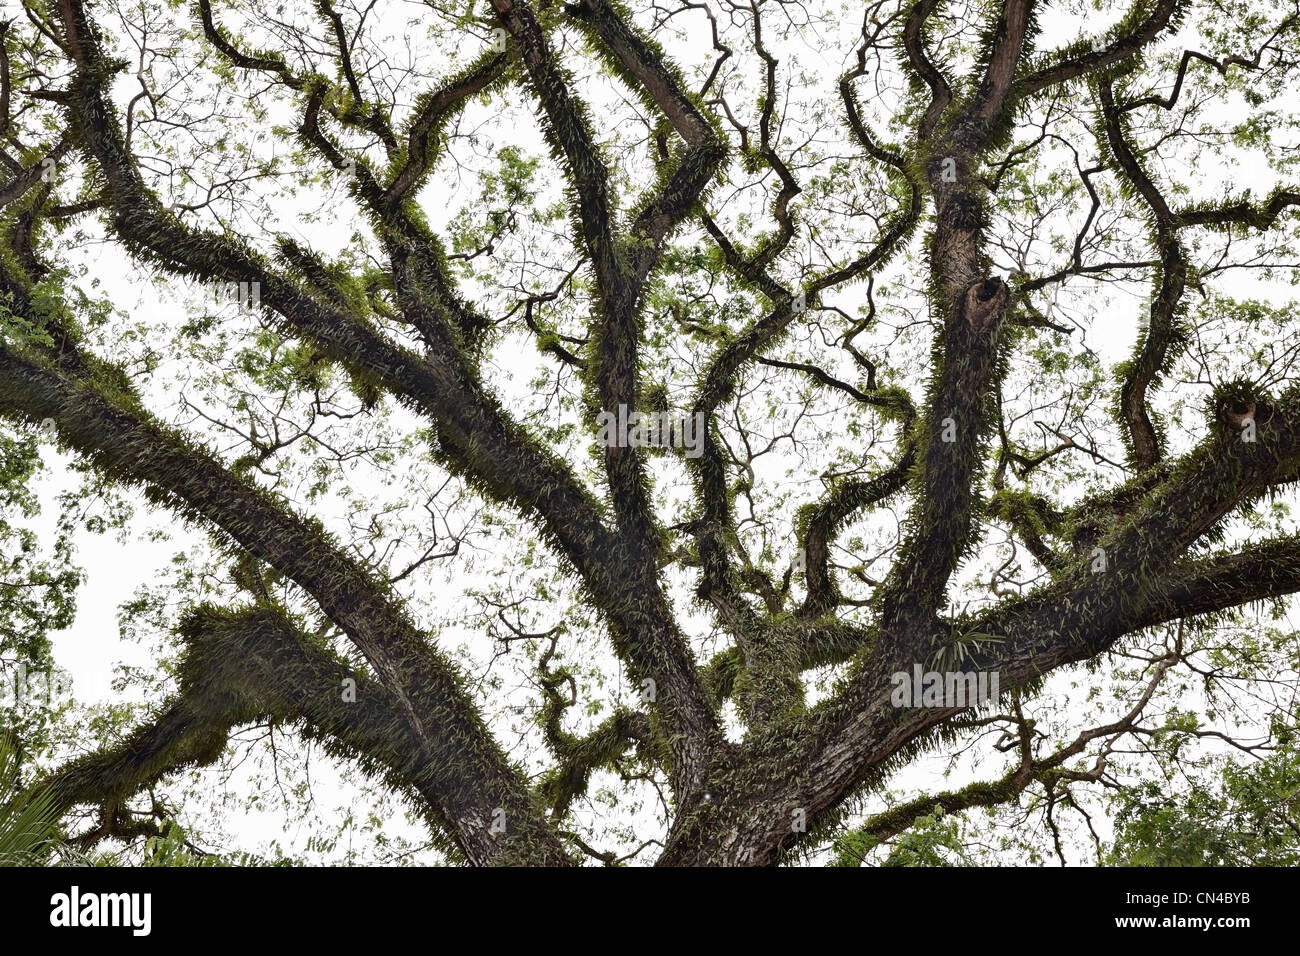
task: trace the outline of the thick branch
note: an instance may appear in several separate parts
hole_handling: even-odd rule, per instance
[[[431,650],[425,637],[370,575],[347,558],[322,528],[281,507],[270,496],[232,474],[207,455],[149,419],[129,399],[112,397],[94,384],[7,351],[0,351],[0,413],[38,420],[53,419],[61,438],[111,477],[141,487],[150,498],[193,519],[214,525],[252,554],[302,586],[363,652],[387,690],[399,704],[410,732],[431,759],[446,738],[457,739],[463,765],[485,780],[495,781],[491,794],[522,809],[527,803],[525,788],[485,728],[454,670]],[[457,807],[446,807],[449,818],[456,821]]]
[[[296,627],[278,610],[266,607],[231,612],[203,606],[190,613],[180,627],[186,647],[179,669],[180,692],[156,716],[121,742],[75,761],[57,772],[47,781],[63,809],[88,802],[115,809],[161,778],[188,767],[210,765],[224,753],[233,728],[265,720],[298,725],[308,737],[321,739],[332,755],[359,762],[365,771],[380,773],[394,789],[416,795],[432,826],[451,835],[451,848],[472,863],[562,865],[570,862],[551,830],[524,797],[517,778],[504,790],[501,781],[466,759],[450,726],[428,745],[411,734],[400,705],[385,688],[358,671]],[[494,821],[505,825],[503,840],[492,833]],[[429,713],[425,722],[437,726],[439,714]]]
[[[910,635],[913,623],[931,618],[942,603],[945,586],[970,544],[972,523],[977,505],[976,490],[984,440],[990,428],[990,401],[997,365],[997,334],[1011,292],[999,278],[971,284],[953,316],[949,319],[938,353],[941,357],[925,420],[918,481],[909,532],[881,596],[881,619],[884,629]]]
[[[1143,13],[1147,5],[1143,0],[1138,0],[1125,18],[1112,32],[1110,42],[1098,47],[1084,42],[1061,53],[1056,62],[1041,68],[1027,76],[1019,85],[1019,95],[1028,96],[1054,85],[1096,73],[1133,57],[1168,28],[1177,24],[1177,19],[1188,5],[1186,0],[1159,0],[1147,15]]]
[[[919,126],[919,138],[923,141],[928,139],[952,99],[951,89],[949,83],[932,61],[926,49],[925,36],[926,21],[938,6],[940,0],[916,0],[910,10],[903,32],[903,44],[912,68],[929,89],[931,98]]]

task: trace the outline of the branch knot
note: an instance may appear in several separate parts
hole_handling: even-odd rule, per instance
[[[963,309],[966,318],[972,328],[978,331],[989,331],[997,325],[1010,299],[1010,287],[999,277],[994,276],[974,283],[968,287],[964,296]]]

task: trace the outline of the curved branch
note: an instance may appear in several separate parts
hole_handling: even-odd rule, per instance
[[[297,725],[307,737],[321,740],[333,756],[359,762],[365,771],[381,775],[394,790],[415,795],[431,825],[450,836],[441,845],[472,863],[566,865],[572,862],[520,792],[502,794],[499,782],[464,761],[462,749],[449,726],[428,745],[408,731],[400,705],[388,691],[293,625],[282,611],[268,606],[229,611],[203,605],[188,614],[179,628],[186,649],[178,667],[179,693],[148,722],[119,743],[69,763],[45,780],[64,811],[84,802],[116,808],[163,777],[188,767],[210,765],[224,753],[233,728],[264,720]],[[497,810],[504,810],[505,840],[493,837],[493,823],[503,820]],[[437,726],[437,714],[429,714],[428,724]]]
[[[1019,83],[1019,96],[1028,96],[1055,85],[1094,74],[1134,57],[1147,45],[1168,29],[1176,27],[1181,16],[1189,5],[1188,0],[1159,0],[1147,15],[1143,13],[1147,5],[1143,0],[1138,0],[1121,23],[1112,30],[1110,42],[1102,46],[1095,46],[1090,43],[1077,44],[1059,54],[1056,62],[1032,72]]]
[[[463,772],[493,785],[480,795],[517,809],[522,816],[529,803],[523,783],[497,747],[463,688],[454,668],[430,649],[427,640],[375,579],[345,556],[322,528],[282,507],[267,494],[234,474],[180,437],[150,420],[129,396],[112,396],[84,377],[0,349],[0,414],[39,420],[52,419],[61,438],[109,476],[141,488],[149,498],[194,520],[215,526],[248,551],[303,587],[361,650],[396,703],[413,738],[422,742],[423,752],[433,759],[448,738],[457,739]],[[471,819],[462,806],[445,807],[449,819]]]
[[[1163,440],[1147,410],[1147,392],[1157,385],[1186,341],[1186,331],[1181,320],[1181,301],[1188,277],[1188,266],[1177,232],[1177,221],[1162,194],[1143,168],[1127,140],[1120,112],[1115,103],[1112,78],[1104,77],[1097,82],[1107,142],[1114,159],[1133,188],[1146,202],[1155,220],[1155,241],[1161,262],[1154,279],[1155,290],[1149,309],[1149,321],[1130,361],[1125,363],[1119,401],[1119,411],[1134,464],[1142,470],[1153,468],[1163,455]]]
[[[919,136],[922,141],[929,138],[952,99],[951,88],[947,80],[929,57],[925,47],[925,23],[938,6],[940,0],[917,0],[910,9],[903,33],[903,45],[913,70],[929,89],[931,98],[919,125]]]

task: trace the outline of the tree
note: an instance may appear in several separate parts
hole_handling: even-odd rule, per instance
[[[495,0],[476,17],[452,4],[305,3],[28,0],[3,28],[0,414],[10,421],[14,457],[56,440],[99,495],[176,515],[209,537],[167,587],[123,601],[131,626],[171,635],[156,679],[169,693],[128,728],[100,723],[100,745],[49,769],[41,781],[70,820],[93,818],[78,846],[169,833],[184,769],[214,765],[250,725],[312,741],[411,802],[448,858],[476,864],[552,865],[654,858],[661,865],[766,865],[834,852],[837,861],[961,862],[972,809],[1033,821],[1064,861],[1063,815],[1092,828],[1096,794],[1119,793],[1126,846],[1140,843],[1132,797],[1174,767],[1185,782],[1217,742],[1247,762],[1291,746],[1297,645],[1283,599],[1300,589],[1300,548],[1287,509],[1300,469],[1300,394],[1293,382],[1298,330],[1290,303],[1241,276],[1295,280],[1296,8],[1232,0],[873,2],[832,9],[780,0],[664,3],[637,11],[611,0]],[[974,760],[975,780],[949,789],[916,788],[898,773],[937,748]],[[115,291],[123,256],[180,301],[159,315]],[[1287,806],[1286,775],[1259,774],[1243,800]],[[76,571],[45,571],[41,586],[66,610]],[[1106,336],[1122,332],[1132,355],[1112,362]],[[27,488],[35,468],[12,466],[7,486]],[[649,822],[618,813],[649,794]]]
[[[1219,866],[1246,866],[1263,862],[1275,866],[1295,866],[1298,835],[1289,800],[1297,791],[1295,751],[1284,750],[1276,756],[1243,769],[1229,763],[1223,768],[1221,788],[1198,789],[1170,802],[1153,784],[1127,789],[1118,794],[1122,806],[1117,816],[1120,826],[1115,848],[1116,861],[1122,865]]]

